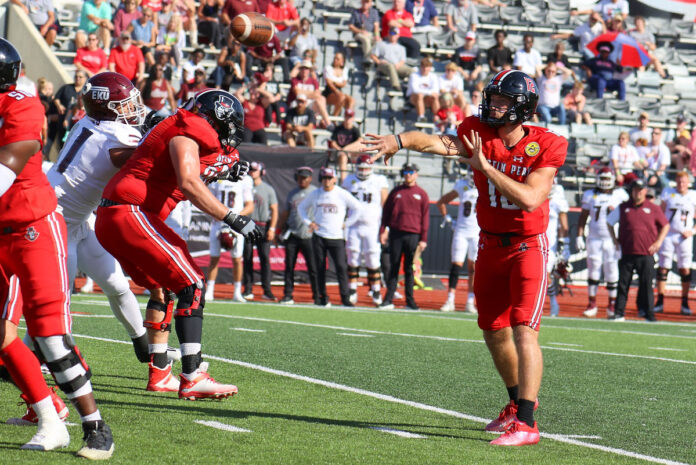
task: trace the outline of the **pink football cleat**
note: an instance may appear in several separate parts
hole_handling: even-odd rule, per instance
[[[489,443],[493,445],[515,446],[533,445],[539,443],[540,436],[536,421],[533,426],[533,428],[515,418],[505,433]]]

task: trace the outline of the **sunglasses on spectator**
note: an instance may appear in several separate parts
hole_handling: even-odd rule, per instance
[[[403,173],[403,175],[412,175],[416,172],[413,170],[404,170]]]

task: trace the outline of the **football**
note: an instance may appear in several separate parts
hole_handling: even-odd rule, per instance
[[[230,29],[232,34],[238,41],[247,46],[255,47],[263,45],[270,41],[273,37],[274,33],[274,25],[265,15],[254,12],[246,12],[238,15],[234,17],[230,25]]]

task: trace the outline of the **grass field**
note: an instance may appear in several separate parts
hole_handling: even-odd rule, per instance
[[[214,378],[239,385],[239,395],[224,401],[181,402],[174,395],[146,392],[147,367],[137,363],[125,331],[111,314],[103,296],[77,297],[73,301],[74,335],[93,370],[92,380],[101,411],[114,433],[116,448],[112,464],[471,464],[494,463],[561,464],[696,463],[696,324],[614,322],[544,318],[540,337],[546,362],[537,418],[543,438],[537,447],[499,448],[488,444],[495,436],[482,430],[486,421],[497,415],[507,398],[473,317],[457,313],[388,311],[212,302],[206,306],[203,352]],[[73,454],[82,442],[78,415],[71,407],[71,446],[59,452],[37,453],[17,450],[33,434],[34,428],[0,424],[0,463],[78,463]],[[0,421],[24,414],[15,387],[0,382]]]

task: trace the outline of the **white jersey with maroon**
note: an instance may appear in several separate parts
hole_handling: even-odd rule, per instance
[[[608,228],[606,219],[608,214],[622,203],[629,199],[627,192],[620,187],[609,192],[602,192],[597,189],[588,190],[583,194],[582,203],[582,209],[588,211],[588,240],[595,239],[609,240],[611,237]]]
[[[557,247],[557,239],[560,213],[567,213],[569,209],[569,205],[565,196],[565,191],[561,185],[555,184],[552,188],[549,200],[549,224],[547,230],[547,237],[550,250],[555,251]]]
[[[246,202],[253,202],[253,182],[250,176],[245,176],[240,182],[222,181],[218,181],[209,185],[209,188],[222,204],[229,208],[232,212],[237,214],[242,211]],[[222,221],[213,221],[211,225],[209,238],[210,242],[210,255],[214,257],[219,257],[221,253],[221,248],[219,236],[221,228],[225,227]],[[238,258],[242,256],[244,243],[244,236],[233,231],[232,232],[236,237],[234,249],[231,251],[234,258]]]
[[[455,234],[461,234],[465,237],[478,237],[480,230],[476,216],[476,205],[478,198],[478,192],[472,180],[464,178],[457,181],[453,189],[457,193],[459,200],[458,213],[455,230]]]
[[[663,204],[665,215],[670,222],[670,229],[668,234],[680,234],[685,231],[692,229],[694,225],[694,216],[696,212],[696,191],[692,190],[688,190],[682,195],[673,188],[668,188],[663,191],[661,198]]]
[[[355,225],[355,227],[364,225],[377,227],[378,229],[381,222],[382,210],[382,191],[389,188],[388,182],[385,176],[376,174],[372,174],[366,179],[362,180],[358,178],[356,174],[350,173],[344,180],[342,184],[343,188],[352,194],[355,198],[361,202],[361,217]]]
[[[68,224],[84,222],[97,207],[101,198],[105,186],[119,169],[111,162],[109,150],[113,149],[136,148],[141,138],[141,134],[135,127],[112,121],[97,121],[85,116],[74,126],[56,162],[48,173],[49,182],[55,189],[60,209]]]

